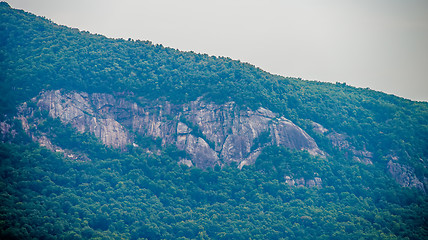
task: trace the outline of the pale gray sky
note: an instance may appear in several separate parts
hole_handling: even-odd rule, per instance
[[[428,101],[428,0],[220,0],[64,0],[6,0],[12,7],[28,11],[40,16],[44,16],[59,24],[115,38],[148,40],[176,49],[229,57],[253,64],[269,72],[285,76],[300,77],[304,79],[334,82],[342,82],[359,87],[365,87],[393,94],[410,99]]]

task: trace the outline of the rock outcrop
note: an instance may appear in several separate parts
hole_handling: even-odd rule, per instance
[[[365,149],[365,148],[357,150],[358,149],[349,142],[350,137],[348,135],[329,130],[325,128],[321,125],[315,122],[312,122],[313,131],[319,134],[326,136],[330,140],[332,145],[338,149],[345,152],[348,157],[352,157],[352,160],[368,165],[373,165],[373,153]],[[394,154],[390,154],[385,158],[390,159],[386,166],[386,170],[395,181],[403,187],[415,188],[421,190],[425,195],[428,191],[427,187],[428,185],[428,179],[424,177],[418,177],[416,176],[414,168],[400,163],[398,157]],[[294,180],[292,183],[295,184]]]
[[[229,102],[221,105],[205,102],[202,97],[188,104],[175,105],[165,101],[146,101],[134,98],[131,94],[114,95],[101,93],[66,92],[61,90],[42,92],[33,100],[41,111],[47,111],[50,117],[59,118],[62,122],[72,124],[79,132],[91,132],[105,144],[115,148],[126,149],[127,145],[134,143],[134,138],[136,134],[162,139],[162,144],[174,144],[180,149],[186,151],[190,158],[180,161],[188,165],[193,165],[203,168],[225,163],[237,162],[240,167],[254,163],[263,147],[274,144],[297,150],[307,150],[311,155],[325,156],[313,139],[303,130],[287,119],[274,113],[268,109],[260,108],[256,110],[242,109],[233,102]]]
[[[314,177],[314,179],[306,179],[302,177],[294,179],[290,176],[285,176],[285,183],[292,187],[307,187],[312,188],[310,187],[322,188],[322,179],[318,177]]]
[[[0,122],[0,142],[6,142],[10,139],[14,138],[16,135],[17,134],[15,129],[13,129],[13,125],[7,122]]]
[[[306,132],[289,120],[264,108],[254,110],[240,107],[233,102],[218,104],[205,101],[202,97],[186,104],[172,104],[164,100],[150,101],[136,97],[129,93],[108,94],[102,93],[67,92],[63,90],[42,92],[29,103],[22,104],[18,109],[18,119],[24,131],[36,142],[55,152],[63,153],[65,157],[75,160],[84,161],[91,161],[84,153],[74,152],[53,144],[46,133],[38,130],[38,124],[45,120],[34,116],[36,110],[47,112],[50,117],[59,119],[66,124],[71,124],[78,132],[88,132],[93,134],[105,144],[111,147],[126,150],[128,146],[139,147],[138,136],[150,137],[164,145],[173,145],[187,153],[181,157],[178,163],[203,168],[235,162],[239,168],[248,165],[254,164],[264,147],[271,145],[281,146],[296,150],[304,150],[315,156],[325,157],[325,153],[319,149],[315,141]],[[327,129],[318,123],[312,122],[313,131],[328,138],[333,146],[357,162],[373,165],[373,153],[364,149],[358,149],[351,144],[352,137]],[[417,188],[426,194],[428,183],[428,179],[424,177],[417,177],[413,168],[399,162],[397,157],[386,156],[391,159],[385,167],[388,173],[403,187]],[[300,187],[322,187],[322,179],[317,177],[310,179],[289,176],[285,176],[285,182],[291,186]],[[10,122],[0,122],[0,141],[4,142],[16,135],[16,131]]]
[[[373,153],[366,150],[367,149],[358,150],[353,146],[351,145],[347,139],[350,138],[346,135],[335,132],[330,132],[332,133],[327,134],[327,138],[329,138],[332,143],[332,145],[341,150],[346,150],[350,152],[353,160],[367,165],[372,165]]]
[[[64,157],[78,161],[91,161],[84,153],[77,153],[69,149],[65,149],[59,146],[52,143],[51,139],[49,139],[47,132],[39,129],[39,125],[46,120],[40,117],[34,116],[34,110],[25,103],[19,107],[18,112],[19,112],[17,118],[20,122],[22,129],[32,140],[32,141],[36,142],[41,146],[45,147],[50,150],[54,152],[61,153]]]
[[[326,136],[330,141],[332,145],[338,149],[347,151],[351,155],[353,160],[367,165],[373,165],[372,159],[373,161],[373,153],[368,151],[364,148],[359,150],[348,141],[350,137],[348,135],[329,130],[324,127],[320,124],[315,122],[311,122],[312,130],[318,134]]]
[[[416,188],[420,190],[425,193],[426,193],[427,189],[425,189],[425,186],[428,186],[428,182],[426,178],[424,179],[424,183],[421,182],[416,175],[415,172],[414,168],[399,163],[392,160],[390,160],[387,165],[387,167],[388,171],[391,175],[396,181],[398,183],[403,187],[407,187]]]

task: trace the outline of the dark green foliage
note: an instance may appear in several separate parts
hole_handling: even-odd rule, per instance
[[[252,150],[254,150],[261,147],[265,147],[264,146],[272,141],[270,134],[268,131],[267,131],[260,133],[258,137],[254,139],[253,146],[252,145]]]
[[[425,239],[428,235],[425,223],[428,217],[425,210],[428,202],[415,191],[398,187],[387,178],[377,176],[378,171],[366,166],[354,166],[348,171],[345,164],[330,163],[320,168],[317,163],[324,160],[303,157],[303,153],[294,153],[284,149],[270,148],[260,158],[255,166],[245,167],[241,170],[231,167],[202,170],[179,165],[171,156],[176,156],[174,148],[167,148],[163,154],[157,156],[142,154],[115,154],[101,158],[95,157],[85,162],[66,159],[34,144],[24,145],[0,144],[1,161],[0,170],[2,192],[0,196],[2,204],[0,212],[0,230],[2,239],[28,239],[32,238],[57,239],[70,238],[137,239],[141,238],[154,239],[204,238],[221,239],[360,239]],[[296,176],[301,173],[298,165],[307,166],[318,173],[325,181],[323,188],[290,188],[278,172],[293,172]],[[262,168],[268,156],[272,156],[270,168]],[[264,171],[273,168],[276,174]],[[367,191],[367,185],[374,189]],[[315,162],[308,163],[308,159]]]
[[[141,98],[152,99],[165,98],[174,102],[188,102],[204,95],[206,99],[220,103],[232,100],[239,104],[253,108],[261,106],[279,113],[310,131],[307,119],[313,120],[329,128],[353,136],[352,143],[360,149],[364,148],[375,153],[378,160],[387,155],[393,153],[402,157],[412,165],[417,165],[420,158],[428,159],[428,103],[415,102],[367,89],[360,89],[341,84],[322,83],[272,75],[249,64],[221,57],[216,57],[190,52],[184,52],[143,41],[112,39],[53,24],[48,20],[17,10],[10,9],[5,3],[0,8],[0,43],[1,51],[0,72],[1,110],[3,114],[12,113],[17,105],[36,95],[42,90],[55,89],[62,89],[92,92],[133,92],[137,99]]]
[[[245,166],[241,171],[234,165],[203,170],[176,164],[186,154],[172,146],[162,146],[161,140],[138,136],[134,139],[138,146],[129,146],[127,153],[105,147],[91,134],[78,133],[70,126],[64,126],[59,120],[46,117],[46,113],[35,112],[34,120],[46,119],[37,125],[38,130],[46,134],[55,145],[82,155],[77,159],[64,158],[63,153],[54,153],[33,143],[20,128],[12,143],[0,143],[0,239],[251,239],[428,239],[427,198],[416,190],[401,188],[385,173],[385,162],[387,154],[396,154],[403,163],[415,167],[418,178],[428,177],[426,163],[420,163],[428,158],[428,103],[415,102],[367,89],[360,89],[341,84],[330,84],[272,75],[248,64],[226,58],[183,52],[144,41],[112,39],[53,24],[48,20],[14,9],[2,2],[0,8],[0,120],[10,121],[18,104],[29,100],[43,90],[60,89],[93,92],[125,92],[139,101],[163,98],[176,103],[189,102],[203,95],[207,100],[219,103],[234,101],[239,105],[255,109],[262,106],[287,117],[310,133],[321,148],[330,155],[326,158],[315,158],[304,152],[296,152],[276,147],[265,147],[254,166]],[[353,162],[342,152],[334,148],[326,137],[311,131],[310,119],[330,129],[352,136],[349,140],[358,149],[366,149],[375,153],[374,165],[364,165]],[[308,179],[323,178],[323,188],[291,187],[285,182],[285,176]],[[254,149],[272,141],[268,133],[262,133],[255,141]],[[197,136],[204,137],[196,125],[183,120]],[[153,152],[161,151],[160,155],[147,153],[147,149]]]
[[[312,179],[317,176],[313,174],[322,173],[327,173],[330,171],[325,168],[328,168],[329,163],[324,159],[311,157],[308,153],[304,152],[291,152],[287,149],[271,146],[264,149],[262,153],[258,158],[255,165],[256,168],[277,177],[278,180],[283,180],[284,175],[294,175],[297,177],[302,177]]]
[[[208,143],[209,146],[213,149],[215,149],[215,143],[208,139],[206,137],[202,132],[202,130],[197,126],[199,125],[192,123],[194,122],[188,121],[183,115],[180,119],[180,121],[187,125],[191,130],[192,135],[196,136],[194,137],[199,137],[203,139],[204,139],[204,141]]]
[[[160,155],[147,154],[137,146],[127,153],[106,148],[90,135],[78,133],[69,127],[62,127],[58,120],[48,118],[39,127],[60,147],[77,150],[90,157],[83,161],[78,159],[64,159],[60,153],[54,153],[33,143],[21,144],[0,144],[0,185],[3,190],[0,196],[2,207],[0,211],[0,239],[28,239],[32,238],[53,239],[99,238],[106,239],[193,239],[197,238],[214,239],[383,239],[423,239],[428,237],[426,225],[428,200],[415,190],[401,188],[393,182],[379,168],[354,163],[338,155],[326,159],[311,157],[308,153],[292,151],[272,146],[265,148],[253,166],[245,166],[241,171],[234,166],[204,170],[176,164],[180,157],[185,157],[185,153],[172,146],[156,146],[163,149]],[[309,179],[319,176],[324,180],[322,188],[290,187],[285,181],[284,176],[302,177]]]

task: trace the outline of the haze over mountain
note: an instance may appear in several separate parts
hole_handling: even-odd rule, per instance
[[[180,51],[147,41],[115,39],[56,24],[49,20],[11,7],[5,1],[0,4],[0,239],[335,239],[428,239],[428,138],[428,103],[412,101],[373,90],[353,87],[343,83],[333,84],[274,75],[250,64],[228,58]]]
[[[57,23],[116,38],[147,40],[182,50],[229,57],[253,64],[267,71],[284,76],[300,77],[304,79],[332,82],[345,82],[349,85],[378,90],[415,100],[428,101],[428,26],[428,2],[421,0],[401,1],[379,0],[348,1],[336,0],[318,1],[314,0],[296,1],[283,0],[265,1],[241,0],[227,1],[223,0],[210,2],[193,0],[179,1],[168,0],[144,1],[127,0],[123,1],[94,1],[8,0],[12,7],[20,8],[51,19]]]

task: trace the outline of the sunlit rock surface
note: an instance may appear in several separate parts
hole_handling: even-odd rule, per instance
[[[116,94],[69,92],[58,90],[42,92],[33,100],[40,109],[47,111],[50,117],[58,118],[65,123],[69,123],[80,132],[91,132],[105,144],[111,147],[125,149],[129,144],[133,144],[135,135],[139,135],[162,139],[162,144],[174,144],[181,150],[185,151],[192,158],[183,160],[188,165],[194,165],[202,168],[234,162],[240,167],[254,163],[263,147],[274,144],[297,150],[305,150],[314,155],[325,156],[314,140],[306,132],[289,120],[272,112],[268,109],[260,108],[256,110],[242,109],[233,102],[229,102],[221,105],[205,102],[202,97],[188,104],[177,105],[164,101],[145,101],[141,99],[134,99],[132,94]]]

